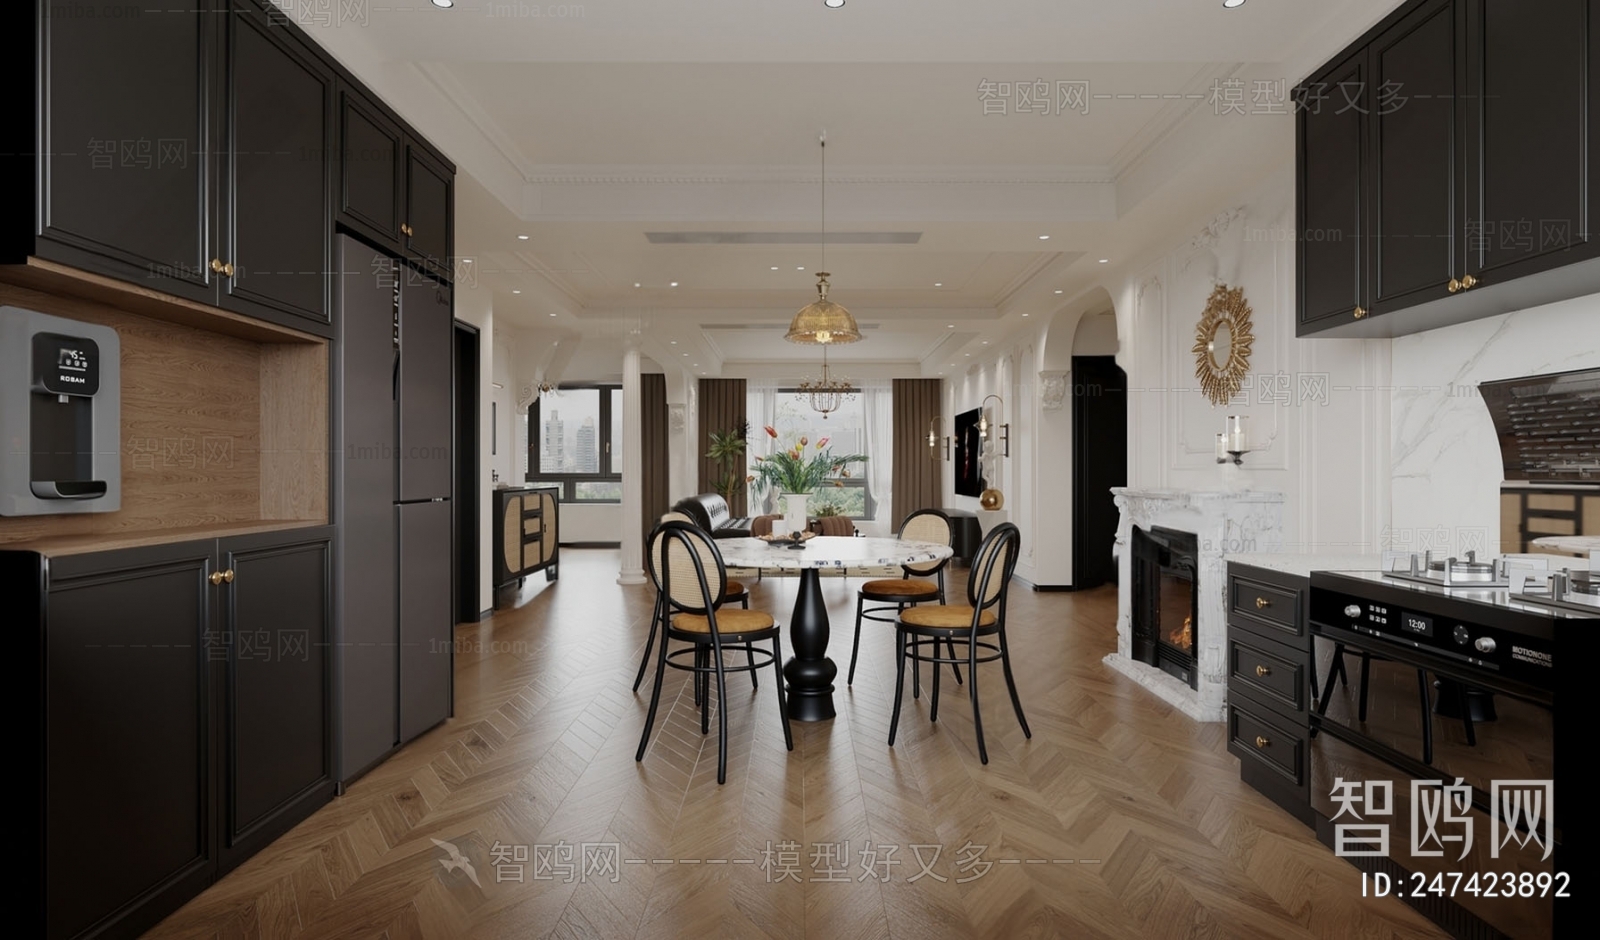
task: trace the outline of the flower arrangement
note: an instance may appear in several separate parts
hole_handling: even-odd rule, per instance
[[[813,445],[802,435],[795,444],[786,449],[781,448],[770,457],[756,456],[753,476],[759,479],[759,488],[774,486],[784,493],[795,494],[809,494],[826,485],[843,486],[839,481],[830,479],[835,476],[850,477],[849,464],[863,463],[869,458],[862,454],[835,456],[826,450],[829,438],[821,438]],[[775,441],[780,435],[772,426],[765,426],[764,431]]]

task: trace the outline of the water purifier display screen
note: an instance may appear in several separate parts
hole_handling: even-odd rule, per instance
[[[98,392],[99,374],[99,347],[93,340],[52,333],[38,333],[33,336],[33,349],[36,381],[49,393],[91,396]]]

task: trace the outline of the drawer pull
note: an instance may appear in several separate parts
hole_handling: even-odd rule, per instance
[[[1260,610],[1271,606],[1271,601],[1263,597],[1259,596],[1255,598],[1255,607]]]
[[[1366,309],[1360,306],[1356,306],[1353,311],[1353,318],[1358,320],[1366,317],[1368,313]]]
[[[1271,669],[1264,665],[1257,665],[1255,668],[1255,675],[1260,678],[1265,678],[1271,674]]]
[[[1254,739],[1255,746],[1259,749],[1264,749],[1269,746],[1270,746],[1271,742],[1268,738],[1259,735]]]
[[[1470,289],[1476,286],[1479,282],[1475,277],[1469,274],[1465,276],[1461,279],[1461,289]]]
[[[213,571],[208,578],[209,582],[214,586],[219,586],[223,583],[224,577],[223,572],[219,571]]]
[[[1463,289],[1463,285],[1461,281],[1455,278],[1451,278],[1447,285],[1447,291],[1453,295]]]

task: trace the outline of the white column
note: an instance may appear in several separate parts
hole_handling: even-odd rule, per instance
[[[642,456],[639,449],[642,437],[640,374],[640,336],[635,330],[626,337],[622,385],[623,413],[623,445],[621,519],[621,562],[617,583],[625,585],[643,584],[645,580],[642,564],[643,551]]]

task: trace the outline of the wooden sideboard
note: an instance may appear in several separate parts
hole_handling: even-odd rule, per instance
[[[559,575],[559,486],[539,486],[535,487],[513,487],[494,490],[493,574],[495,591],[513,582],[520,584],[530,574],[544,569],[548,581],[556,580]],[[498,608],[498,595],[494,603]]]

